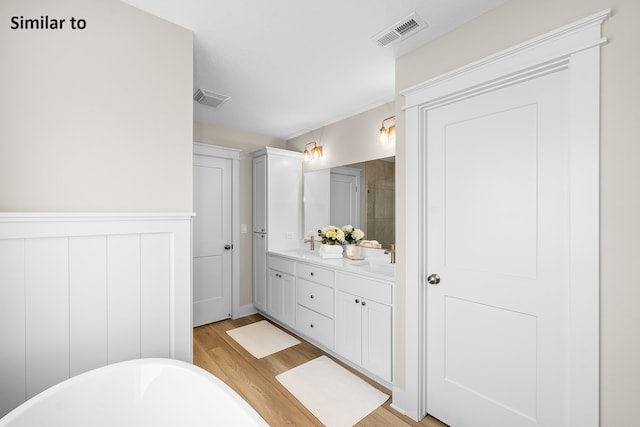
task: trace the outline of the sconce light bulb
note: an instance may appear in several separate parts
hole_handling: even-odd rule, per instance
[[[395,124],[391,126],[388,131],[388,142],[391,143],[395,143],[396,135],[396,128]]]
[[[379,143],[383,145],[388,143],[388,135],[387,130],[384,126],[382,127],[381,127],[379,135]]]

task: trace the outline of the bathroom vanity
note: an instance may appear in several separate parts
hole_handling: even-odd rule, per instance
[[[389,256],[378,250],[366,250],[365,260],[335,259],[322,259],[317,252],[308,249],[270,250],[267,255],[267,302],[264,314],[295,333],[302,336],[329,353],[338,357],[382,384],[390,387],[392,379],[392,330],[393,288],[395,280],[395,264],[390,263]]]
[[[327,225],[338,216],[331,214],[338,205],[361,205],[363,216],[342,219],[335,225],[368,223],[390,232],[379,237],[368,233],[368,238],[384,238],[393,243],[393,221],[382,222],[393,214],[392,203],[382,203],[387,199],[392,201],[392,163],[388,161],[373,161],[360,164],[362,181],[349,182],[349,192],[335,182],[345,183],[345,170],[353,171],[357,165],[347,168],[338,168],[302,174],[301,153],[268,147],[253,153],[253,305],[261,313],[347,363],[390,389],[392,380],[392,349],[393,289],[395,281],[395,265],[384,251],[376,249],[363,249],[364,260],[324,259],[314,250],[301,246],[301,232],[305,228],[304,236],[315,236],[319,227]],[[337,202],[329,194],[344,195],[350,193],[349,199]],[[377,188],[374,183],[388,183],[387,187]],[[371,217],[366,220],[364,213],[369,213]],[[372,183],[366,182],[367,175]],[[360,209],[347,209],[356,212]]]

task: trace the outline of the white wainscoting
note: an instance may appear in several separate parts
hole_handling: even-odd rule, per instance
[[[90,369],[125,360],[148,357],[167,357],[192,362],[191,214],[6,214],[0,214],[0,417],[24,401],[54,384]]]

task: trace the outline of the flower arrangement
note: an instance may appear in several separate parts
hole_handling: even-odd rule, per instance
[[[342,229],[331,225],[318,230],[318,235],[321,239],[321,244],[332,245],[342,245],[345,241],[345,237],[344,233]]]
[[[344,239],[345,243],[350,244],[358,244],[364,237],[364,232],[360,229],[355,228],[351,225],[346,225],[341,228],[344,235]]]

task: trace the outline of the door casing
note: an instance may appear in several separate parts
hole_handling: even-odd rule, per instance
[[[425,338],[426,301],[425,278],[426,240],[425,229],[427,210],[425,192],[425,148],[422,144],[426,126],[426,112],[430,109],[563,69],[569,72],[570,111],[569,115],[570,143],[570,293],[579,296],[570,300],[568,377],[567,408],[569,426],[597,426],[599,422],[599,194],[600,50],[607,40],[601,36],[601,26],[610,14],[609,9],[400,92],[404,96],[405,148],[404,156],[398,156],[399,167],[403,163],[405,187],[404,216],[398,220],[404,221],[407,237],[399,236],[399,282],[404,281],[404,289],[397,297],[403,307],[404,329],[396,332],[402,344],[395,347],[404,350],[395,355],[396,369],[405,374],[394,382],[392,406],[418,421],[426,415]]]
[[[223,158],[231,160],[232,166],[231,176],[232,182],[231,188],[232,193],[231,234],[231,241],[234,249],[231,252],[231,262],[232,300],[231,315],[233,319],[248,314],[241,312],[239,294],[240,279],[239,274],[240,269],[239,262],[240,243],[239,240],[240,231],[239,216],[239,163],[241,150],[195,142],[193,144],[193,155]]]

